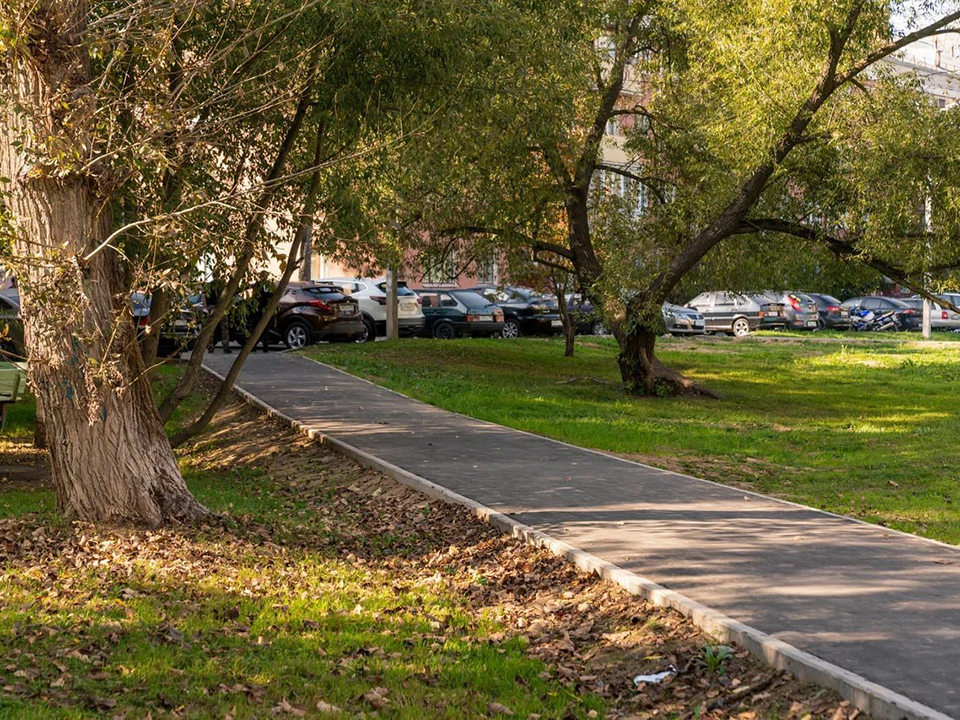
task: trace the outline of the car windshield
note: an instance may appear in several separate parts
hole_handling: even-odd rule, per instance
[[[538,299],[535,293],[531,290],[524,288],[511,287],[503,289],[509,299],[517,301],[530,302],[535,301]]]
[[[814,303],[814,299],[808,295],[800,293],[794,293],[790,295],[799,301],[799,302],[807,304]]]
[[[817,296],[812,296],[818,304],[818,307],[824,308],[830,306],[838,306],[842,303],[836,298],[832,296],[826,295],[815,295]]]
[[[452,293],[461,303],[470,308],[483,308],[491,305],[490,301],[485,297],[475,292],[467,291]]]
[[[305,287],[299,288],[300,291],[309,295],[320,297],[329,297],[333,295],[341,295],[342,293],[340,288],[336,286],[309,286]]]
[[[0,298],[10,306],[10,310],[11,309],[19,310],[19,295],[15,295],[8,293],[0,293]]]
[[[407,296],[414,296],[417,294],[408,288],[406,282],[401,281],[397,283],[397,293],[398,297]],[[377,285],[377,288],[382,292],[386,293],[387,290],[385,281]]]

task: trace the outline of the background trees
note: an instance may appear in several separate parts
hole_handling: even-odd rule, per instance
[[[957,140],[948,130],[958,110],[939,113],[921,97],[911,80],[880,71],[881,61],[917,39],[948,31],[960,17],[955,3],[929,3],[923,27],[892,26],[890,2],[853,0],[839,3],[735,4],[680,0],[672,3],[598,2],[558,10],[560,27],[531,69],[536,81],[525,75],[512,107],[534,104],[539,111],[502,127],[491,117],[479,155],[482,182],[467,183],[460,195],[460,221],[447,227],[533,248],[540,260],[574,268],[580,285],[598,302],[620,346],[619,363],[623,380],[632,392],[655,393],[697,390],[655,359],[655,338],[661,328],[659,304],[683,291],[683,280],[692,272],[735,289],[754,289],[831,274],[838,283],[860,283],[865,266],[912,285],[923,271],[955,263],[957,242],[952,164]],[[928,230],[917,226],[923,197],[930,197],[936,220]],[[558,218],[565,227],[563,239],[537,236]],[[838,258],[847,264],[839,270],[823,270]]]

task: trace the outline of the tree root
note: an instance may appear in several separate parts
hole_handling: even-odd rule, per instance
[[[579,382],[590,382],[599,385],[608,386],[614,386],[612,382],[598,378],[587,376],[576,376],[565,380],[558,381],[557,384],[563,385],[567,385]]]
[[[653,368],[655,393],[659,395],[672,396],[684,396],[707,397],[714,399],[722,399],[720,394],[698,384],[655,359]]]

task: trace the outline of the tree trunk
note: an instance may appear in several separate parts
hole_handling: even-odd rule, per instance
[[[576,328],[568,311],[564,308],[563,312],[563,318],[565,337],[565,344],[564,357],[573,357],[575,350],[575,342]]]
[[[35,414],[34,433],[33,444],[36,449],[46,449],[47,445],[46,432],[46,425],[44,421],[39,399],[37,399],[35,405]]]
[[[289,155],[293,148],[309,109],[314,79],[319,56],[315,50],[307,80],[302,88],[295,114],[290,123],[258,197],[254,210],[245,227],[243,242],[232,273],[216,304],[210,311],[195,341],[194,350],[178,383],[162,401],[159,412],[164,421],[168,420],[184,398],[190,394],[201,374],[203,357],[214,336],[217,327],[230,308],[233,300],[246,276],[256,251],[256,242],[261,232],[267,210],[282,186],[277,180],[281,177]]]
[[[39,0],[27,18],[31,32],[22,34],[28,47],[10,62],[10,89],[14,102],[6,103],[0,130],[0,174],[11,179],[5,202],[16,223],[14,246],[33,388],[44,411],[51,470],[62,515],[99,522],[130,522],[155,527],[169,520],[188,521],[208,514],[186,488],[159,418],[137,346],[119,255],[110,247],[94,252],[109,235],[112,223],[107,198],[97,195],[98,181],[90,172],[60,166],[50,147],[63,151],[61,157],[71,158],[70,148],[84,165],[97,150],[93,126],[95,107],[86,88],[91,76],[84,42],[86,2]],[[57,98],[79,98],[69,123],[62,123]]]
[[[569,311],[569,307],[566,300],[566,292],[568,285],[568,280],[562,280],[556,272],[551,274],[551,281],[558,304],[558,310],[563,328],[565,339],[564,357],[573,357],[575,350],[575,339],[576,331],[575,320]]]
[[[313,280],[312,273],[312,264],[313,250],[312,243],[313,229],[312,218],[306,229],[306,231],[302,246],[302,261],[299,271],[299,278],[301,281],[308,282]]]
[[[655,352],[656,340],[662,329],[659,323],[649,321],[641,312],[640,304],[627,306],[627,321],[621,325],[614,327],[614,333],[619,345],[618,363],[622,380],[629,392],[640,395],[653,396],[692,395],[706,396],[717,399],[720,395],[699,385],[663,364],[657,358]]]
[[[637,394],[650,395],[657,395],[657,381],[655,351],[656,332],[640,325],[635,325],[623,331],[614,332],[620,348],[618,362],[622,380],[629,391]]]

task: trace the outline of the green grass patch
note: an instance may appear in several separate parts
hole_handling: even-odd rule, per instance
[[[960,352],[946,344],[925,344],[906,334],[870,338],[870,344],[822,343],[804,336],[794,342],[720,339],[665,339],[657,343],[660,359],[722,395],[722,400],[633,398],[622,393],[615,363],[616,347],[612,339],[580,338],[575,358],[563,358],[560,340],[419,340],[361,345],[320,345],[307,350],[308,355],[439,407],[583,446],[607,451],[953,543],[960,543],[960,420],[955,408],[960,385]]]
[[[603,699],[562,684],[494,615],[481,614],[459,593],[414,567],[406,572],[390,558],[420,557],[445,549],[450,542],[426,528],[399,530],[393,535],[370,529],[368,511],[358,511],[347,489],[370,475],[354,464],[304,456],[296,466],[270,464],[289,462],[293,440],[252,412],[216,435],[201,436],[198,447],[181,454],[180,465],[191,491],[211,509],[228,515],[224,525],[142,531],[57,522],[51,489],[0,486],[0,517],[23,519],[0,521],[0,718],[80,718],[106,716],[238,717],[355,716],[372,713],[393,719],[487,717],[491,703],[503,704],[519,716],[582,717],[604,708]],[[191,404],[180,409],[167,429],[186,421],[204,400],[199,393]],[[32,432],[29,404],[23,402],[21,435]],[[303,494],[293,478],[310,472],[311,492]],[[175,380],[176,368],[161,371],[156,382],[169,385]],[[277,433],[286,438],[283,453],[273,446]]]

